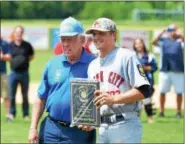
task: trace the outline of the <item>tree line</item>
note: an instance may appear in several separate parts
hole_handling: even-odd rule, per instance
[[[137,8],[137,9],[146,10],[144,9],[150,10],[154,9],[179,10],[184,10],[184,4],[182,0],[182,2],[170,1],[161,1],[163,2],[157,1],[149,1],[151,2],[145,1],[141,2],[131,1],[116,1],[106,2],[100,1],[102,2],[82,1],[48,1],[42,1],[44,2],[38,1],[1,1],[1,13],[0,15],[1,19],[56,19],[60,18],[61,19],[65,18],[69,16],[73,16],[77,18],[84,19],[92,19],[100,17],[109,17],[115,19],[123,19],[128,20],[132,18],[132,11]]]

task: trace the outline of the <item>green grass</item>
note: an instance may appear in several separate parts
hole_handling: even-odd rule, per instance
[[[48,61],[49,60],[53,57],[53,50],[36,50],[35,53],[34,59],[30,62],[30,66],[29,70],[30,74],[30,80],[31,82],[35,82],[37,83],[41,80],[42,74],[46,65],[46,64]],[[9,62],[7,66],[8,70],[8,74],[10,71],[10,67]]]
[[[30,71],[30,81],[32,82],[39,83],[41,79],[43,71],[44,71],[44,67],[46,66],[47,61],[53,57],[53,51],[51,50],[36,50],[35,52],[35,56],[33,61],[31,61],[30,66],[29,73]],[[154,74],[155,82],[157,85],[158,83],[158,76],[159,70]],[[159,55],[156,55],[157,61],[159,65]],[[8,66],[8,72],[10,72],[10,67],[8,63],[7,68]]]
[[[158,118],[156,114],[154,117],[155,123],[153,124],[148,124],[146,120],[146,115],[144,111],[142,112],[141,119],[143,127],[143,134],[142,143],[183,143],[184,140],[183,135],[183,130],[184,126],[183,119],[177,119],[173,116],[176,114],[175,110],[167,109],[165,115],[166,113],[166,118]],[[22,115],[21,105],[17,105],[17,116],[14,122],[7,124],[5,121],[5,113],[4,108],[5,107],[1,106],[1,143],[28,143],[28,132],[30,124],[30,122],[26,121],[23,120]],[[43,116],[42,119],[44,118]]]
[[[33,61],[31,62],[30,69],[30,74],[31,82],[37,82],[41,80],[42,74],[46,65],[47,62],[49,62],[47,61],[51,59],[53,55],[53,51],[51,50],[42,50],[38,51],[39,50],[35,51],[35,57]]]
[[[137,22],[130,20],[115,20],[115,21],[117,25],[118,29],[124,29],[122,28],[131,29],[139,29],[150,30],[163,28],[167,27],[170,23],[174,23],[174,21],[169,20],[165,20],[161,21],[157,20],[141,21]],[[27,19],[13,20],[3,20],[2,18],[1,22],[1,26],[3,27],[5,26],[9,26],[13,27],[20,24],[24,26],[40,26],[50,28],[58,28],[60,24],[61,20],[59,19],[53,19],[41,20],[31,19],[25,20]],[[90,27],[95,20],[96,19],[90,19],[86,20],[80,20],[81,22],[84,26],[86,28]],[[180,27],[184,29],[184,22],[182,21],[176,21],[175,23],[179,25]]]

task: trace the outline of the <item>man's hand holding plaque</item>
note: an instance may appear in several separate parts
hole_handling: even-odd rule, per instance
[[[95,95],[94,102],[95,106],[96,104],[96,106],[98,110],[102,105],[110,105],[114,104],[114,97],[109,94],[105,92],[101,92],[100,90],[96,90],[94,94]]]

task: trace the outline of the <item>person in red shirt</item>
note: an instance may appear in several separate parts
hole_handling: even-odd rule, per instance
[[[61,42],[58,42],[55,47],[53,52],[55,56],[56,55],[59,55],[63,53],[63,49],[62,44]]]
[[[90,45],[92,41],[92,36],[87,35],[86,37],[86,41],[84,45],[83,46],[87,52],[92,54],[91,50],[90,49]],[[54,55],[59,55],[63,53],[63,51],[62,42],[58,42],[55,47],[53,51]]]
[[[91,43],[93,39],[92,38],[90,35],[86,35],[86,41],[84,45],[85,50],[89,53],[92,53],[89,46],[90,46]]]

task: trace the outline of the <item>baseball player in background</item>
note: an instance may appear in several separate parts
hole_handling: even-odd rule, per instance
[[[150,96],[151,91],[149,83],[147,79],[140,63],[134,51],[122,48],[116,47],[116,38],[117,34],[116,25],[112,20],[105,18],[100,18],[95,21],[90,29],[85,32],[88,34],[92,34],[94,43],[96,47],[101,51],[98,57],[90,63],[88,70],[88,77],[91,79],[95,79],[100,82],[100,90],[95,91],[95,97],[94,102],[98,109],[100,107],[101,120],[101,124],[99,130],[98,139],[98,143],[140,143],[142,135],[142,128],[140,120],[138,116],[141,106],[140,100],[146,97]]]

